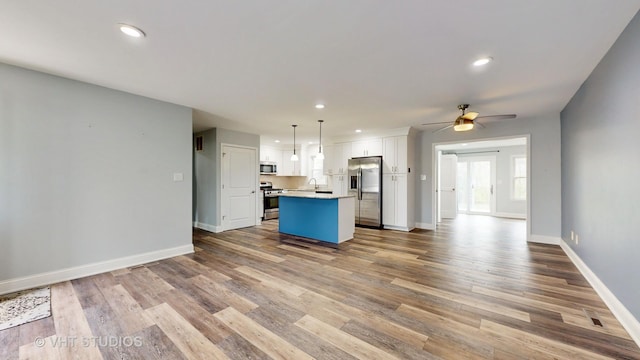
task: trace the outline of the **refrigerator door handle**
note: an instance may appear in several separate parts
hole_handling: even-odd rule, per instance
[[[358,200],[362,200],[362,170],[360,167],[358,170],[357,180],[358,196]]]

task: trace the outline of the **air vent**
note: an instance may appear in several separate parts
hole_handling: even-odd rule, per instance
[[[584,312],[586,316],[591,322],[594,326],[603,327],[605,327],[604,326],[598,315],[595,311],[591,311],[586,309],[583,309]]]

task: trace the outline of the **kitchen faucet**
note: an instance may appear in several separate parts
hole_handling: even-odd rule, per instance
[[[316,190],[318,189],[317,180],[315,178],[311,178],[308,183],[310,184],[313,179],[314,183],[314,189]]]

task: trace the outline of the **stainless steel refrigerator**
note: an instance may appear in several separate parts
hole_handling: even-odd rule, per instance
[[[355,204],[355,224],[361,226],[380,228],[382,227],[382,156],[375,156],[373,157],[366,157],[349,159],[348,164],[349,187],[348,191],[349,195],[354,195],[356,199]]]

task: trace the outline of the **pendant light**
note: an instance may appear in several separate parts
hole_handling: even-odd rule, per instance
[[[294,137],[292,138],[294,139],[293,144],[293,153],[290,159],[290,160],[295,162],[299,160],[298,156],[296,154],[296,139],[295,135],[296,133],[296,129],[297,125],[293,124],[295,125],[291,125],[293,128]]]
[[[319,146],[318,153],[316,157],[316,158],[320,160],[324,160],[325,158],[324,154],[322,152],[322,122],[323,124],[324,120],[318,120],[319,124],[320,124],[319,139]]]

